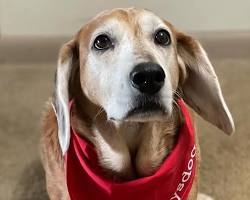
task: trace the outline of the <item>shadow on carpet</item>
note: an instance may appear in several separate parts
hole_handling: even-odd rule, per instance
[[[45,184],[45,177],[43,169],[40,160],[36,160],[27,165],[27,166],[20,176],[19,180],[17,180],[17,184],[14,190],[13,197],[11,200],[49,200],[49,197],[47,196]]]

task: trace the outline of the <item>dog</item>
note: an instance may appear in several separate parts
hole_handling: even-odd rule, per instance
[[[84,25],[76,35],[60,49],[56,73],[55,90],[54,96],[49,100],[43,121],[43,130],[41,140],[41,151],[42,161],[46,176],[47,191],[51,200],[78,200],[71,196],[66,176],[75,170],[66,171],[66,162],[71,158],[68,152],[71,146],[72,128],[77,133],[76,137],[82,138],[96,153],[97,164],[101,170],[101,176],[116,183],[127,183],[153,176],[171,155],[177,144],[180,136],[179,131],[186,119],[180,109],[179,99],[184,100],[183,105],[188,105],[192,120],[194,115],[193,111],[229,135],[234,132],[234,125],[232,117],[224,100],[216,74],[201,44],[190,36],[179,31],[170,23],[162,19],[150,11],[144,9],[128,8],[126,9],[115,9],[101,13]],[[188,161],[188,168],[192,165],[196,171],[191,183],[187,198],[182,198],[175,193],[168,199],[184,199],[193,200],[197,199],[198,191],[199,145],[195,138],[195,153],[193,159]],[[184,187],[184,183],[179,183],[177,190],[179,191]],[[79,179],[80,170],[76,171],[75,177]],[[83,195],[89,188],[82,188]],[[180,179],[174,176],[173,180]],[[110,199],[115,199],[111,194]],[[125,196],[129,193],[124,191]],[[81,185],[77,181],[76,185]]]

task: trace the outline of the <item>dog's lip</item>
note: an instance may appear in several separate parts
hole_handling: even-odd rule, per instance
[[[160,103],[152,102],[147,102],[147,103],[139,105],[136,106],[129,111],[126,117],[127,118],[132,117],[130,116],[136,115],[151,114],[160,112],[161,113],[165,113],[165,109],[164,108]]]
[[[129,110],[126,115],[122,118],[121,119],[117,118],[109,117],[110,120],[115,122],[128,121],[132,120],[133,122],[136,118],[136,121],[145,120],[148,118],[150,118],[157,115],[157,116],[164,115],[168,114],[164,106],[159,103],[153,102],[149,102],[147,103],[142,105],[138,105]]]

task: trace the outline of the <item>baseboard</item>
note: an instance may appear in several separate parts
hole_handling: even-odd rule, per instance
[[[0,38],[0,63],[11,62],[11,63],[30,62],[56,62],[58,51],[61,45],[71,37],[5,37]],[[206,50],[208,54],[211,59],[228,58],[250,58],[250,32],[203,32],[199,33],[191,33],[195,38],[199,39]]]

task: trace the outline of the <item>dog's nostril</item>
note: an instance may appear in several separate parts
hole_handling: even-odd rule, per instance
[[[165,74],[163,70],[161,71],[156,72],[155,77],[154,81],[155,79],[155,81],[161,83],[159,82],[163,82],[165,78]]]
[[[141,85],[141,84],[146,82],[146,78],[144,74],[142,73],[135,73],[133,77],[133,83],[137,85]]]

